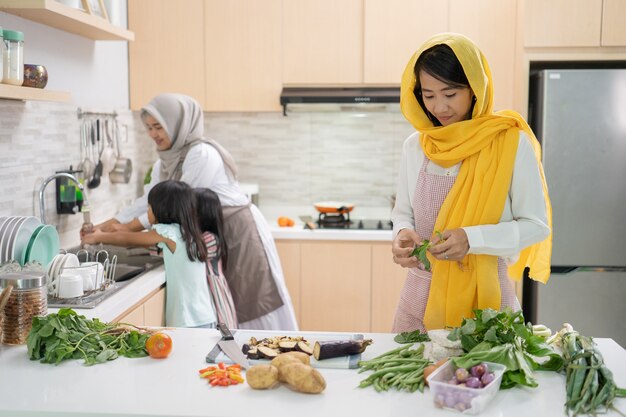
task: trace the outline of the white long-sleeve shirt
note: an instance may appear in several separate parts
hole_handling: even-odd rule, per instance
[[[485,254],[503,257],[509,263],[513,263],[517,260],[522,249],[545,239],[551,233],[548,225],[545,201],[539,167],[528,137],[524,132],[520,132],[519,144],[516,156],[511,183],[500,222],[492,225],[480,225],[463,227],[467,235],[471,254]],[[419,142],[420,132],[415,132],[404,141],[398,179],[395,206],[392,212],[392,219],[394,227],[394,237],[401,229],[408,228],[414,229],[413,198],[418,178],[425,156]],[[462,163],[447,168],[442,167],[431,161],[427,167],[427,172],[435,175],[450,176],[457,176]],[[428,235],[421,238],[430,238]]]
[[[181,180],[194,188],[209,188],[217,194],[223,206],[236,206],[248,204],[248,199],[239,186],[238,182],[228,176],[222,159],[218,151],[212,145],[201,143],[190,148],[183,163]],[[150,228],[147,213],[147,196],[152,187],[161,181],[160,170],[161,162],[159,158],[153,166],[150,183],[144,186],[144,194],[140,197],[130,206],[124,208],[114,217],[122,223],[127,223],[137,217],[145,228]]]

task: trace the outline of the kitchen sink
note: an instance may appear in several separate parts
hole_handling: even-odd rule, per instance
[[[153,254],[153,251],[144,248],[132,247],[121,247],[110,245],[91,245],[85,249],[78,247],[69,249],[68,252],[77,254],[81,262],[97,260],[101,262],[108,256],[110,262],[117,258],[117,263],[114,272],[113,280],[116,282],[121,282],[129,280],[147,271],[157,267],[163,264],[163,258]]]
[[[112,269],[113,273],[113,282],[108,284],[103,290],[91,291],[80,297],[64,299],[48,296],[48,307],[94,308],[100,303],[120,290],[130,283],[132,279],[142,274],[163,264],[163,260],[161,256],[154,255],[152,251],[142,248],[133,248],[119,247],[111,245],[101,245],[91,245],[85,249],[78,247],[68,249],[69,253],[77,254],[81,263],[88,261],[95,261],[104,262],[107,256],[110,260],[117,259],[116,267]]]

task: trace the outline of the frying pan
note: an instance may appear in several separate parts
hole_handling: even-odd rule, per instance
[[[355,205],[351,203],[332,201],[325,201],[323,202],[318,202],[314,203],[314,207],[321,213],[340,213],[338,214],[348,213],[352,211]]]

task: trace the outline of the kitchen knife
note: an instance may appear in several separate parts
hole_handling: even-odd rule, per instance
[[[226,355],[237,364],[241,365],[242,368],[246,369],[250,366],[248,361],[246,357],[243,353],[241,349],[237,344],[234,339],[234,337],[228,328],[224,323],[218,323],[217,327],[222,335],[222,339],[218,343],[219,346]]]

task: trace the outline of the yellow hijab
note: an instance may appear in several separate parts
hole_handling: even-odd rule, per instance
[[[462,162],[458,176],[439,212],[434,229],[440,231],[475,225],[496,224],[500,221],[509,189],[521,130],[528,134],[540,168],[550,228],[552,215],[543,169],[541,165],[540,146],[531,129],[520,115],[513,111],[493,111],[493,83],[490,69],[484,55],[471,40],[459,34],[445,33],[434,36],[424,43],[407,64],[401,83],[401,109],[408,121],[421,133],[420,142],[426,157],[444,168]],[[439,261],[431,257],[433,274],[424,322],[427,330],[460,325],[463,317],[473,317],[473,309],[491,308],[499,310],[501,297],[497,268],[497,257],[488,255],[467,255],[461,266],[458,262]],[[460,61],[476,99],[471,119],[444,126],[434,126],[418,102],[414,94],[416,79],[414,68],[417,60],[423,52],[438,44],[448,44]],[[549,279],[552,238],[551,234],[546,240],[523,249],[517,262],[509,267],[509,275],[516,280],[521,279],[525,266],[530,267],[530,277],[544,283]]]

